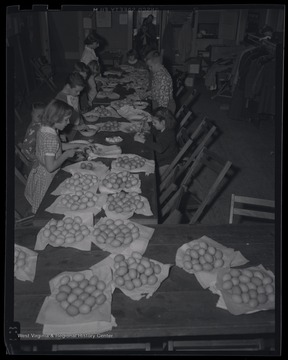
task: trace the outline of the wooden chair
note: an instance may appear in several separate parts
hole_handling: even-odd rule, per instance
[[[178,188],[174,183],[170,186],[177,189],[177,190],[175,194],[169,200],[161,209],[161,217],[162,223],[178,223],[181,221],[180,210],[179,210],[182,199],[184,195],[187,190],[187,187],[183,185]]]
[[[191,109],[191,107],[196,101],[200,95],[200,94],[197,90],[193,90],[186,99],[181,106],[177,112],[176,111],[175,117],[178,122],[184,112],[190,109]]]
[[[25,189],[26,186],[28,175],[31,169],[31,165],[27,159],[25,157],[21,151],[21,143],[17,144],[19,145],[15,145],[15,174],[16,178],[21,182]],[[32,220],[34,217],[34,215],[28,216],[27,217],[23,216],[17,207],[17,201],[15,201],[15,207],[14,211],[15,217],[15,226],[20,226],[32,225]]]
[[[189,218],[189,223],[194,224],[198,221],[204,210],[211,203],[213,199],[220,190],[220,186],[232,165],[231,161],[226,161],[222,159],[216,154],[210,151],[204,147],[198,155],[194,163],[193,162],[194,167],[190,174],[190,178],[193,178],[193,184],[189,188],[187,194],[189,193],[192,202],[188,204],[189,197],[184,198],[187,200],[186,212]],[[217,175],[216,178],[212,184],[208,189],[205,195],[200,199],[193,194],[193,185],[197,183],[197,172],[205,167],[209,168],[214,173]],[[188,187],[187,176],[185,176],[183,182],[186,182],[186,186]]]
[[[233,224],[234,215],[244,216],[249,217],[268,220],[275,220],[275,201],[269,200],[250,197],[238,196],[232,193],[231,198],[230,212],[229,219],[229,224]],[[267,211],[263,211],[264,207]]]
[[[187,169],[194,160],[204,146],[208,147],[207,146],[208,142],[216,130],[216,126],[210,121],[205,117],[204,117],[196,129],[193,134],[189,135],[187,140],[182,148],[176,156],[172,162],[163,174],[161,183],[159,189],[161,194],[174,180],[178,174],[178,178]],[[184,157],[191,150],[191,154],[188,160],[182,168],[180,162]]]
[[[178,127],[178,131],[176,135],[176,139],[179,144],[182,147],[184,145],[182,141],[181,141],[183,136],[183,132],[187,131],[187,127],[186,129],[187,123],[190,123],[190,127],[192,125],[193,121],[196,117],[194,113],[190,110],[187,109],[187,111],[185,111],[181,114],[183,114],[183,118],[182,118],[180,123]]]
[[[46,84],[54,93],[57,89],[57,88],[53,80],[54,72],[51,65],[47,62],[43,61],[43,59],[41,58],[32,58],[30,61],[33,67],[36,77],[36,79],[40,81],[41,83],[42,84]]]
[[[179,193],[179,190],[182,189],[181,191],[187,192],[188,188],[187,183],[188,185],[190,181],[193,174],[197,168],[203,156],[202,150],[194,160],[194,163],[190,162],[191,165],[181,182],[180,185],[175,184],[178,177],[179,170],[174,177],[174,182],[171,182],[167,187],[160,195],[159,200],[160,206],[162,210],[162,215],[165,215],[171,206],[178,197]],[[174,193],[175,194],[171,197],[172,196],[170,195]],[[186,171],[188,167],[185,167]]]

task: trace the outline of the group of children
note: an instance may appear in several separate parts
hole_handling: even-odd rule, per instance
[[[31,161],[31,170],[28,177],[25,189],[25,196],[32,207],[32,214],[36,212],[43,198],[55,175],[65,160],[74,156],[76,149],[85,146],[80,144],[72,144],[66,141],[66,137],[63,131],[70,124],[75,129],[80,130],[86,127],[83,120],[80,102],[80,95],[87,96],[88,106],[92,106],[93,101],[97,93],[97,81],[101,81],[101,74],[99,60],[94,51],[99,45],[99,40],[95,34],[90,34],[85,40],[85,48],[80,62],[76,63],[72,72],[67,78],[63,88],[47,106],[43,103],[38,103],[33,105],[31,114],[32,120],[26,132],[22,147],[22,151],[26,158]]]
[[[75,129],[80,130],[86,127],[81,114],[80,97],[87,90],[88,105],[91,106],[96,95],[98,82],[105,83],[105,79],[101,75],[99,60],[94,51],[99,45],[99,41],[95,35],[91,33],[85,41],[85,48],[80,62],[76,63],[73,71],[68,77],[63,88],[47,106],[42,103],[34,104],[31,115],[32,121],[28,128],[23,142],[22,151],[27,159],[31,161],[31,170],[27,180],[25,195],[32,207],[32,214],[36,212],[55,175],[65,160],[74,156],[76,149],[86,145],[68,143],[63,135],[63,131],[70,124]],[[175,130],[176,123],[173,115],[167,107],[159,107],[154,111],[152,124],[154,129],[147,138],[140,134],[135,135],[134,140],[143,144],[156,152],[156,165],[158,166],[161,180],[161,175],[169,165],[176,155],[178,150],[175,138]],[[132,50],[127,53],[128,64],[135,66],[143,66],[137,58],[137,54]]]

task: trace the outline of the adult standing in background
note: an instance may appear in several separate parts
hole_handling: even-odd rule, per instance
[[[157,32],[156,27],[153,23],[154,17],[151,13],[147,18],[147,24],[146,22],[147,30],[147,35],[149,45],[150,45],[156,49],[157,49],[158,45],[157,36]]]
[[[147,53],[153,50],[157,50],[157,44],[156,29],[155,25],[151,22],[151,17],[152,15],[152,20],[153,22],[153,17],[152,14],[149,19],[149,17],[144,19],[142,25],[139,30],[136,39],[136,49],[141,59],[144,60],[145,57]]]
[[[161,57],[158,51],[152,51],[146,56],[145,60],[148,67],[152,75],[151,84],[151,90],[152,106],[154,110],[159,107],[167,108],[174,114],[176,109],[176,105],[173,96],[173,82],[171,77],[167,69],[163,66],[161,61]]]

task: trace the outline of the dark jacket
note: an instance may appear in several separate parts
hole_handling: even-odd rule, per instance
[[[174,159],[178,153],[178,149],[176,141],[175,133],[173,129],[166,129],[162,132],[154,129],[152,129],[151,133],[147,139],[145,143],[146,146],[155,151],[156,161],[157,165],[160,167],[164,165],[169,165]]]

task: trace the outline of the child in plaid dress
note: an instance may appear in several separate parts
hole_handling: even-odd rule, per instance
[[[25,190],[25,196],[32,207],[32,212],[35,214],[39,206],[55,175],[64,161],[70,157],[74,157],[75,149],[81,145],[77,144],[61,143],[58,133],[66,127],[73,112],[73,108],[64,102],[59,100],[52,100],[45,109],[42,117],[41,126],[36,135],[36,159],[29,174]]]
[[[22,146],[22,152],[29,161],[33,162],[35,159],[36,136],[36,134],[41,125],[41,118],[44,112],[45,106],[43,103],[35,103],[32,105],[32,109],[31,116],[32,120],[26,131],[26,132]]]

